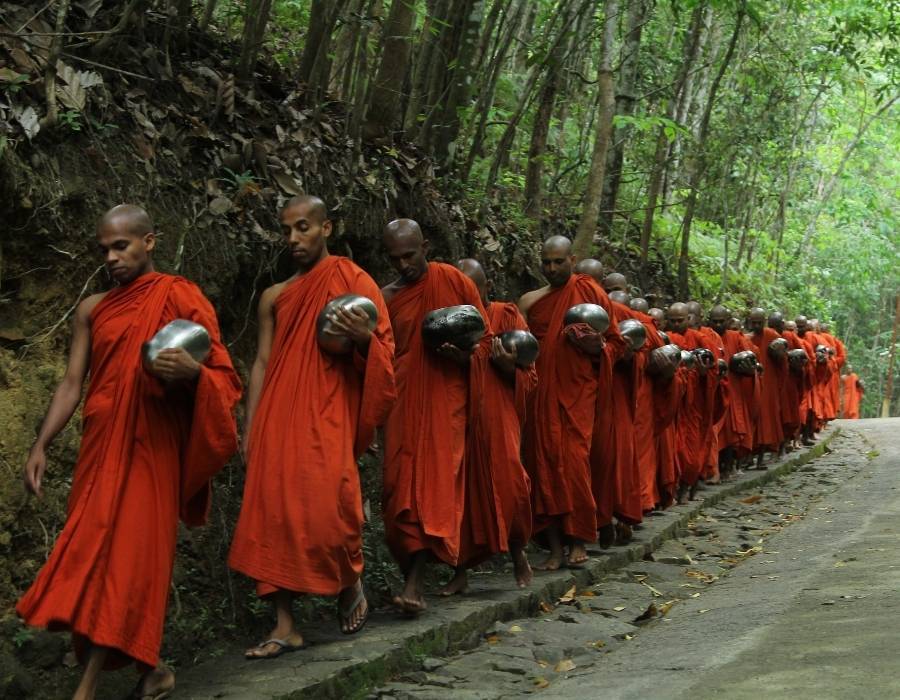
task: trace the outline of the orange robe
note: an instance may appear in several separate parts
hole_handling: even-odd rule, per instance
[[[500,374],[486,353],[473,356],[470,377],[471,384],[470,421],[466,444],[466,507],[463,518],[460,562],[472,567],[497,553],[509,551],[510,543],[523,547],[531,539],[532,519],[530,481],[522,463],[520,451],[521,433],[528,398],[538,382],[535,367],[517,369],[513,382]],[[527,330],[527,324],[514,303],[493,302],[487,306],[492,331],[497,334],[516,329]]]
[[[28,625],[72,631],[78,653],[84,652],[87,642],[116,650],[107,658],[107,668],[118,668],[132,659],[150,667],[157,665],[173,565],[179,516],[189,525],[204,524],[210,503],[210,481],[237,449],[236,428],[232,410],[240,395],[240,383],[220,338],[215,311],[197,287],[183,278],[153,272],[109,292],[91,313],[90,383],[82,411],[83,433],[68,504],[67,520],[35,582],[17,604],[16,610]],[[178,318],[193,321],[207,328],[213,344],[194,388],[169,387],[142,369],[140,346],[168,322]]]
[[[821,344],[825,344],[825,339],[820,337],[817,333],[808,330],[801,338],[806,344],[807,351],[811,350],[810,361],[811,365],[810,373],[812,385],[809,396],[809,410],[808,419],[813,429],[818,431],[824,422],[828,420],[827,416],[830,411],[828,407],[827,389],[833,369],[831,361],[819,364],[816,357],[815,348]]]
[[[760,386],[759,375],[746,376],[733,373],[729,373],[727,390],[729,394],[728,409],[719,434],[719,449],[734,448],[738,456],[743,456],[751,453],[753,448],[754,426],[758,412],[758,405],[760,394]],[[726,330],[722,338],[726,361],[730,362],[732,356],[738,352],[749,350],[756,352],[756,348],[742,333],[732,330]]]
[[[306,274],[288,283],[274,303],[275,334],[260,398],[251,429],[244,495],[229,558],[230,567],[256,579],[258,595],[267,595],[279,588],[302,593],[334,595],[357,581],[363,570],[362,538],[363,514],[361,488],[356,460],[369,445],[377,428],[385,419],[395,397],[393,374],[393,338],[387,311],[380,290],[368,274],[347,258],[329,255]],[[327,302],[348,292],[372,299],[378,310],[378,321],[366,354],[332,355],[318,348],[315,320]]]
[[[707,480],[715,480],[719,477],[718,461],[720,448],[719,443],[719,434],[723,427],[726,417],[730,395],[727,374],[719,379],[718,363],[710,371],[718,378],[716,382],[708,382],[709,389],[714,393],[712,397],[711,413],[706,421],[706,431],[704,441],[706,448],[702,477]],[[722,339],[711,327],[701,327],[696,329],[704,347],[712,352],[716,361],[725,359],[725,352]]]
[[[750,339],[755,346],[758,360],[764,369],[761,379],[760,409],[757,420],[754,443],[754,452],[766,451],[777,452],[784,440],[784,434],[782,420],[782,395],[786,381],[787,367],[787,359],[775,360],[768,351],[769,344],[782,336],[774,329],[766,327],[761,333],[751,335]]]
[[[395,371],[398,399],[390,413],[385,428],[385,447],[383,493],[383,511],[387,544],[403,570],[408,567],[411,554],[429,549],[439,560],[456,567],[459,558],[461,522],[464,505],[465,472],[463,464],[470,398],[469,369],[440,356],[423,345],[421,330],[423,318],[428,311],[449,306],[467,304],[475,306],[485,319],[487,331],[475,356],[489,352],[491,336],[488,317],[474,283],[454,266],[432,262],[418,281],[401,289],[387,304],[396,341]]]
[[[529,407],[524,444],[525,463],[532,480],[532,498],[536,532],[557,521],[564,535],[588,542],[595,541],[597,534],[597,516],[591,476],[591,441],[598,402],[598,391],[601,372],[611,378],[611,366],[624,351],[624,342],[617,330],[617,317],[604,290],[589,275],[573,274],[566,283],[535,302],[528,314],[529,327],[540,342],[540,355],[537,362],[538,384]],[[594,358],[579,350],[565,335],[564,317],[569,308],[578,303],[595,303],[604,307],[610,317],[610,326],[606,334],[607,346],[602,355]]]
[[[654,391],[653,399],[655,403],[655,428],[656,434],[655,443],[657,459],[656,485],[659,496],[658,505],[667,508],[675,499],[680,476],[677,455],[677,418],[684,404],[689,378],[689,371],[680,366],[671,380],[655,379],[653,387]]]
[[[859,385],[859,377],[855,373],[851,373],[842,377],[843,391],[843,405],[842,418],[849,419],[860,419],[860,403],[862,398],[863,390]]]
[[[803,405],[803,399],[806,388],[809,365],[798,370],[788,365],[785,375],[786,380],[783,388],[782,403],[782,419],[785,438],[792,439],[797,437],[804,422]],[[789,342],[789,350],[803,349],[805,353],[807,349],[803,341],[795,332],[786,331],[781,334]]]

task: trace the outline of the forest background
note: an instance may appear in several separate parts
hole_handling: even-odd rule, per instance
[[[0,332],[0,559],[7,563],[0,571],[0,692],[28,678],[27,666],[57,664],[61,646],[18,627],[9,606],[34,576],[61,525],[79,435],[75,420],[53,447],[49,494],[42,502],[25,499],[18,473],[53,387],[62,374],[70,316],[78,299],[107,285],[92,245],[93,222],[106,208],[123,200],[144,204],[159,224],[158,267],[196,279],[220,309],[223,332],[242,373],[252,358],[258,291],[290,273],[279,240],[276,211],[285,198],[307,190],[326,198],[338,227],[332,250],[356,258],[383,284],[391,275],[377,245],[383,222],[401,214],[421,221],[439,260],[475,255],[487,266],[497,298],[511,298],[542,283],[536,257],[539,241],[555,232],[574,236],[577,250],[629,275],[636,293],[660,304],[687,298],[726,304],[740,317],[751,305],[824,319],[848,345],[850,361],[867,386],[862,415],[899,414],[900,385],[890,383],[900,284],[900,4],[895,0],[797,1],[741,0],[65,0],[0,5]],[[265,616],[246,582],[231,576],[223,564],[244,477],[236,462],[222,473],[212,527],[182,536],[166,655],[177,664],[214,654],[264,628]],[[374,517],[367,526],[367,584],[385,594],[396,580]],[[372,459],[363,466],[368,510],[378,515],[378,464]],[[320,602],[307,601],[307,615],[323,614]]]

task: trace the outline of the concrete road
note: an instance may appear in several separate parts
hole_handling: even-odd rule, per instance
[[[687,602],[671,622],[636,638],[627,653],[618,653],[595,672],[555,683],[541,697],[567,698],[596,697],[626,699],[782,698],[818,700],[856,698],[900,698],[900,419],[840,421],[843,431],[858,431],[871,445],[869,460],[858,475],[824,498],[808,516],[767,540],[766,548],[775,552],[767,560],[756,556],[706,592],[701,600]]]

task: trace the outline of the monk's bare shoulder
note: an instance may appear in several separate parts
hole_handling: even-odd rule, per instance
[[[402,279],[397,279],[380,289],[385,302],[388,303],[405,285],[402,284]]]
[[[539,300],[551,292],[551,288],[549,285],[526,293],[519,298],[517,305],[521,313],[527,317],[530,308]]]
[[[90,316],[97,305],[101,302],[108,292],[104,292],[95,294],[89,296],[80,302],[76,310],[75,317],[76,322],[81,322],[90,325]]]

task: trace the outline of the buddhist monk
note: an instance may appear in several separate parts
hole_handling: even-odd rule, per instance
[[[814,360],[814,356],[808,355],[808,364],[801,366],[789,362],[782,400],[782,417],[786,449],[790,451],[797,448],[805,418],[805,395],[808,391],[810,372]],[[801,338],[793,331],[788,329],[788,323],[780,312],[775,312],[769,315],[768,323],[769,327],[775,329],[788,343],[789,350],[801,350],[808,354],[808,348]]]
[[[654,321],[658,329],[662,330],[665,324],[665,310],[655,307],[651,307],[647,312],[648,316],[650,316]]]
[[[603,278],[602,285],[607,294],[618,291],[623,292],[629,292],[629,285],[626,276],[617,272],[612,272]]]
[[[754,442],[754,452],[757,456],[756,469],[766,469],[763,465],[763,457],[766,452],[779,453],[784,440],[784,434],[782,418],[782,392],[786,380],[787,364],[786,354],[774,351],[771,347],[773,341],[780,339],[780,334],[774,329],[766,327],[766,312],[761,308],[755,307],[750,310],[747,323],[751,341],[755,346],[758,362],[762,365],[760,405],[756,426]]]
[[[367,623],[368,607],[361,583],[363,507],[356,459],[368,446],[395,398],[393,375],[393,339],[386,307],[375,280],[349,259],[329,254],[327,243],[333,227],[325,204],[319,197],[304,195],[290,199],[280,213],[281,230],[297,271],[290,278],[265,290],[260,298],[257,353],[251,373],[243,441],[247,470],[242,504],[229,557],[229,566],[257,581],[257,595],[271,601],[277,622],[265,641],[245,652],[248,659],[272,658],[305,646],[292,612],[292,599],[299,594],[337,596],[341,632],[356,633]],[[328,301],[348,293],[371,299],[379,315],[374,329],[370,328],[368,314],[360,309],[335,309],[328,332],[349,341],[344,355],[326,351],[317,343],[317,319]]]
[[[646,314],[649,312],[650,308],[649,304],[646,299],[639,297],[635,297],[630,300],[629,305],[631,308],[639,312]]]
[[[482,400],[470,388],[470,361],[474,353],[490,355],[491,339],[489,319],[475,284],[455,266],[427,261],[428,245],[417,222],[410,219],[396,219],[385,226],[382,243],[399,278],[383,289],[396,341],[395,369],[398,397],[386,423],[383,492],[383,513],[388,546],[404,573],[405,586],[393,602],[402,611],[413,616],[425,609],[423,572],[428,561],[435,559],[455,568],[459,564],[461,527],[465,498],[464,457],[470,402]],[[448,342],[433,351],[424,345],[421,332],[423,319],[428,311],[456,305],[474,305],[485,321],[487,332],[476,347],[458,347]]]
[[[531,477],[535,530],[544,534],[551,553],[539,568],[552,570],[564,565],[579,567],[588,559],[584,543],[596,541],[597,525],[596,507],[591,488],[590,454],[601,369],[607,369],[625,352],[624,342],[617,330],[617,319],[606,293],[588,274],[574,273],[575,258],[571,251],[571,241],[560,235],[545,240],[541,250],[541,267],[548,284],[521,297],[518,304],[532,332],[540,342],[540,354],[537,362],[538,382],[528,413],[524,447],[525,463]],[[604,334],[583,323],[566,324],[564,318],[569,308],[582,302],[603,306],[610,318],[610,326]]]
[[[808,372],[808,386],[805,392],[801,406],[801,418],[803,422],[801,430],[801,445],[810,446],[814,444],[814,436],[817,421],[815,408],[817,400],[816,396],[818,391],[817,385],[818,381],[817,376],[818,369],[816,360],[815,349],[817,341],[809,326],[807,317],[803,315],[798,315],[795,320],[796,333],[808,355],[810,366]]]
[[[864,392],[864,386],[862,381],[854,371],[851,365],[847,363],[846,368],[847,373],[842,378],[843,400],[841,417],[847,419],[860,419],[860,405]]]
[[[577,262],[574,270],[576,273],[589,275],[601,285],[604,274],[604,267],[600,261],[592,258],[585,258]]]
[[[735,475],[737,460],[752,453],[754,429],[760,393],[758,375],[754,372],[751,376],[730,372],[728,376],[728,406],[725,419],[719,433],[720,468],[723,479],[728,479]],[[749,341],[741,332],[727,328],[732,317],[724,306],[716,305],[709,311],[708,326],[721,336],[725,355],[724,359],[729,362],[735,353],[755,349]]]
[[[702,346],[714,354],[714,366],[709,368],[709,372],[716,378],[716,383],[711,388],[715,393],[712,399],[713,405],[710,409],[714,412],[706,420],[706,430],[703,444],[706,445],[706,453],[701,477],[704,482],[715,484],[721,482],[718,468],[719,458],[718,435],[724,422],[729,393],[727,387],[727,372],[720,371],[720,363],[725,357],[724,346],[720,335],[710,327],[702,325],[703,311],[699,302],[691,301],[687,304],[689,319],[689,327],[697,332]]]
[[[17,603],[16,611],[28,625],[71,631],[77,656],[86,668],[73,698],[81,700],[95,698],[101,669],[113,669],[135,661],[142,674],[135,697],[161,697],[174,689],[175,674],[160,664],[159,653],[175,551],[179,515],[189,525],[202,525],[209,509],[210,480],[238,448],[233,408],[240,395],[240,383],[220,338],[215,311],[198,288],[184,278],[155,272],[152,255],[157,240],[148,213],[134,205],[118,205],[104,214],[97,228],[97,243],[114,288],[88,297],[77,306],[67,370],[53,397],[24,469],[26,490],[40,496],[47,464],[46,450],[79,406],[85,377],[91,376],[82,412],[83,434],[69,497],[67,520],[35,582]],[[204,326],[212,343],[208,356],[201,363],[183,348],[162,349],[151,364],[142,364],[141,345],[174,319],[183,319]]]
[[[508,552],[512,558],[516,583],[519,588],[527,587],[532,580],[532,572],[524,549],[531,537],[532,522],[530,482],[520,457],[521,431],[527,401],[537,382],[537,374],[533,365],[524,368],[517,365],[517,353],[504,348],[499,335],[510,330],[527,330],[527,324],[514,303],[489,302],[487,277],[480,263],[473,259],[462,259],[457,266],[475,283],[488,314],[494,336],[490,356],[472,357],[470,379],[473,393],[482,399],[470,402],[470,422],[466,445],[466,506],[463,517],[459,562],[455,576],[441,592],[445,595],[463,592],[467,585],[467,571],[495,554]]]
[[[831,415],[832,419],[838,417],[840,410],[840,374],[841,370],[846,363],[847,356],[845,347],[842,341],[831,333],[828,324],[821,324],[820,330],[820,334],[826,338],[826,344],[834,350],[831,354],[833,359],[833,371],[829,387],[831,403],[833,407],[833,411]]]

